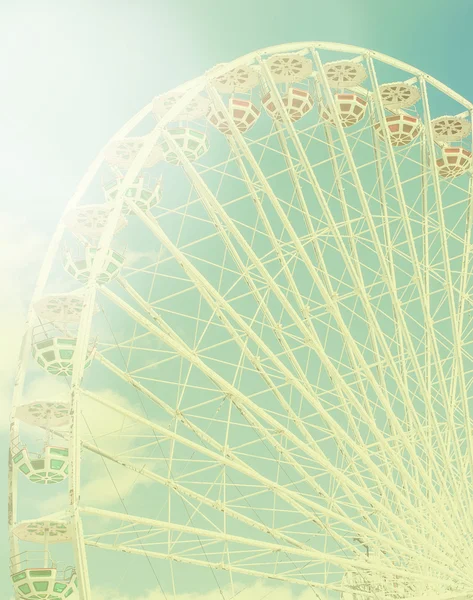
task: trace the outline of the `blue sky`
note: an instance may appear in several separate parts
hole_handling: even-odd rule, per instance
[[[0,371],[3,415],[8,411],[10,378],[15,356],[15,337],[38,270],[45,241],[53,232],[62,209],[94,156],[112,134],[150,99],[220,63],[259,48],[292,41],[333,41],[362,46],[393,56],[427,72],[469,99],[473,99],[473,80],[468,58],[473,54],[471,30],[473,7],[470,1],[402,0],[387,3],[382,0],[301,0],[294,2],[275,0],[137,0],[133,2],[119,0],[44,2],[5,2],[0,8],[2,51],[0,56],[2,133],[3,194],[0,201],[3,256],[0,262],[5,289],[0,294],[1,321],[8,332],[0,349]],[[0,490],[5,489],[8,440],[4,428],[1,433]],[[0,595],[9,593],[6,550],[0,550]],[[0,493],[2,515],[6,510],[5,493]],[[5,519],[0,520],[0,536],[5,539]]]
[[[255,49],[290,41],[322,40],[353,44],[375,49],[423,69],[467,97],[473,97],[473,85],[467,65],[472,42],[470,28],[473,9],[467,0],[453,3],[425,0],[389,2],[374,0],[300,1],[296,3],[281,1],[241,0],[237,2],[210,0],[139,1],[105,0],[98,3],[85,0],[80,2],[5,3],[0,11],[3,48],[1,59],[3,91],[0,101],[3,118],[4,155],[2,162],[10,176],[21,180],[22,186],[1,200],[8,212],[45,231],[52,231],[65,200],[97,151],[119,126],[153,97],[195,76],[219,62],[225,62]]]

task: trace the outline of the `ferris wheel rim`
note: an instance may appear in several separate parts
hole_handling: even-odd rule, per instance
[[[210,76],[214,78],[227,73],[238,66],[251,64],[259,57],[263,58],[286,52],[310,51],[310,47],[314,49],[353,54],[357,54],[363,57],[369,57],[409,73],[414,76],[425,79],[430,84],[470,110],[473,110],[473,103],[450,87],[428,73],[410,64],[383,53],[359,46],[334,42],[312,41],[305,42],[291,42],[264,47],[258,50],[250,52],[228,62],[218,64],[206,71],[204,75],[200,75],[166,91],[166,93],[177,91],[184,91],[201,82]]]
[[[185,89],[189,91],[196,85],[201,85],[209,75],[213,76],[225,73],[248,60],[253,60],[259,57],[263,58],[267,54],[272,54],[287,51],[295,51],[309,47],[325,50],[333,50],[341,52],[363,52],[370,57],[398,67],[424,79],[442,91],[446,92],[446,90],[451,90],[439,82],[431,78],[417,69],[399,61],[378,53],[353,46],[350,46],[319,42],[307,43],[309,44],[298,43],[274,46],[246,55],[242,57],[208,72],[206,75],[192,80],[175,89]],[[103,151],[96,159],[93,164],[98,163],[99,167],[103,158]],[[149,112],[151,105],[147,105],[140,113]],[[76,202],[80,200],[80,196],[76,194],[71,201]],[[68,203],[66,210],[70,210],[72,203]],[[117,138],[120,134],[116,133],[112,140]],[[470,109],[473,105],[468,102],[468,106]],[[440,86],[446,87],[443,91]],[[465,106],[466,100],[462,99]],[[60,223],[58,229],[62,228]],[[123,132],[124,126],[120,131]],[[54,255],[55,250],[51,251]]]
[[[425,79],[429,83],[461,104],[465,106],[468,110],[473,111],[473,103],[436,78],[410,64],[385,54],[359,46],[334,42],[308,41],[310,42],[292,42],[264,47],[241,56],[229,62],[220,64],[208,70],[205,74],[189,80],[165,92],[167,93],[178,91],[185,92],[206,82],[210,74],[213,78],[227,73],[239,65],[254,62],[259,56],[270,55],[285,52],[295,52],[312,48],[337,52],[358,54],[370,57],[405,71],[417,77]],[[42,268],[47,264],[57,250],[59,242],[53,243],[56,233],[60,235],[64,227],[62,221],[64,216],[78,204],[88,184],[103,163],[106,151],[112,142],[119,140],[133,129],[136,124],[152,111],[153,107],[152,100],[136,113],[121,127],[112,135],[99,152],[80,181],[75,192],[65,206],[46,254],[46,259],[42,264]],[[34,303],[38,298],[38,283],[34,289],[28,312],[29,315]],[[39,271],[38,281],[43,280],[49,271],[49,266],[46,272]],[[164,123],[169,120],[165,116],[161,119]]]
[[[469,111],[473,111],[473,101],[470,101],[439,80],[412,65],[385,54],[359,46],[334,42],[308,41],[310,42],[292,42],[264,47],[241,56],[229,62],[219,64],[202,75],[187,81],[165,92],[167,93],[177,91],[185,92],[206,80],[210,74],[214,77],[225,74],[242,64],[247,64],[264,55],[272,55],[283,52],[295,52],[312,48],[337,52],[352,53],[370,57],[410,73],[416,77],[423,78],[439,90],[466,107]],[[79,203],[82,196],[89,182],[99,169],[104,160],[106,150],[113,141],[119,140],[130,131],[141,119],[152,111],[154,102],[149,102],[133,116],[109,138],[87,170],[78,185],[77,189],[66,204],[64,208],[55,233],[46,254],[46,259],[42,264],[42,269],[48,261],[48,257],[52,257],[57,250],[59,242],[53,243],[56,232],[60,235],[63,228],[62,218]],[[38,283],[34,289],[28,313],[32,310],[34,302],[38,300]],[[38,281],[44,279],[49,271],[49,266],[46,273],[40,270]],[[165,117],[161,120],[166,121]]]

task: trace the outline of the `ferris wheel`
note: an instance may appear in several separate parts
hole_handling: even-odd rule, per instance
[[[200,77],[156,99],[128,122],[97,157],[65,210],[42,267],[30,311],[16,378],[11,425],[9,508],[12,583],[18,600],[91,600],[97,587],[125,590],[133,598],[154,586],[164,598],[215,591],[228,600],[261,581],[347,600],[370,598],[465,598],[473,594],[473,445],[470,409],[473,376],[472,209],[472,104],[428,75],[401,62],[365,49],[329,43],[297,43],[266,49],[215,67]]]

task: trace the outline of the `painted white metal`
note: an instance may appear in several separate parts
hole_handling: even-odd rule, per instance
[[[422,374],[405,320],[404,314],[400,305],[395,284],[392,278],[380,244],[375,225],[368,206],[363,188],[344,132],[334,106],[332,96],[329,95],[343,147],[353,176],[358,194],[363,206],[365,217],[372,233],[373,240],[377,243],[378,256],[386,279],[390,286],[391,296],[395,303],[398,321],[401,328],[403,337],[406,341],[410,357],[418,375],[418,380],[423,392],[426,406],[429,406],[430,400],[424,384]],[[387,143],[387,151],[392,169],[397,194],[399,199],[405,225],[408,234],[410,257],[416,269],[416,283],[421,287],[422,281],[420,269],[407,213],[406,203],[397,172],[392,146]],[[374,96],[380,111],[380,116],[386,139],[388,138],[387,127],[381,107],[382,106],[377,88],[375,86]],[[421,432],[416,413],[408,394],[404,393],[405,405],[410,408],[413,421],[416,425],[417,430]],[[314,59],[320,71],[322,82],[325,74],[320,69],[322,64],[318,55],[314,52]],[[444,469],[450,470],[450,463],[447,454],[443,445]],[[435,339],[430,318],[426,318],[426,327],[430,332],[431,340]],[[424,310],[426,313],[425,302],[425,295],[421,289],[421,297],[424,304]],[[439,356],[437,351],[436,359],[440,374],[441,373]],[[452,475],[451,480],[456,487],[456,478]],[[329,85],[325,83],[326,93],[329,94]],[[397,371],[396,365],[391,364],[393,371]],[[381,335],[380,342],[385,343],[384,339]],[[395,418],[394,423],[399,424]],[[441,377],[441,383],[445,384]],[[374,74],[372,68],[370,73]],[[391,356],[388,351],[387,356]],[[434,418],[435,426],[437,422]],[[439,480],[443,482],[443,477]]]
[[[443,190],[436,166],[427,82],[460,104],[471,118],[473,105],[436,80],[414,68],[380,54],[352,46],[313,42],[282,45],[256,52],[215,68],[155,101],[159,121],[124,174],[111,207],[85,291],[73,364],[69,432],[48,431],[68,440],[70,457],[69,514],[81,600],[92,600],[87,564],[87,546],[163,559],[170,564],[175,595],[174,565],[180,563],[228,571],[232,587],[238,575],[260,576],[322,590],[350,593],[344,580],[336,584],[329,565],[359,573],[377,588],[355,594],[374,597],[383,586],[382,574],[407,578],[420,598],[454,599],[469,595],[473,587],[471,564],[473,445],[469,405],[472,353],[466,344],[471,281],[472,183],[464,233],[451,232],[444,216]],[[123,369],[107,356],[107,343],[95,356],[103,367],[173,421],[170,428],[83,387],[83,372],[97,301],[100,297],[113,304],[136,329],[132,337],[115,345],[121,353],[149,352],[148,339],[160,342],[155,353],[167,353],[209,381],[218,390],[226,420],[208,419],[226,425],[225,441],[217,440],[181,403],[187,377],[180,382],[175,406],[147,386],[159,378],[149,374],[150,363]],[[133,272],[155,279],[157,263],[119,275],[120,294],[96,282],[127,203],[131,220],[137,217],[182,271],[183,278],[217,319],[227,338],[240,353],[234,379],[225,377],[210,360],[197,341],[192,346],[166,319],[166,312],[132,285]],[[146,164],[147,157],[162,140],[173,151],[194,195],[205,214],[258,311],[251,319],[237,308],[238,304],[205,276],[192,252],[167,231],[158,215],[141,209],[126,192]],[[167,489],[168,519],[151,519],[81,506],[81,450],[97,455]],[[401,177],[402,158],[391,144],[374,61],[404,70],[407,84],[419,83],[424,122],[416,174],[408,180]],[[354,152],[358,139],[342,124],[319,51],[338,52],[362,74],[369,73],[370,91],[360,79],[356,89],[367,101],[366,127],[373,132],[370,163],[376,169],[376,191],[365,189]],[[291,121],[283,100],[288,84],[300,79],[330,111],[331,121],[318,123],[333,172],[332,191],[325,188],[304,144],[311,128]],[[210,103],[226,121],[227,158],[213,166],[191,162],[180,144],[166,129],[169,122],[202,118]],[[18,445],[21,421],[14,415],[23,395],[35,306],[40,301],[63,234],[65,221],[95,178],[104,158],[103,150],[79,186],[51,243],[36,288],[21,351],[14,393],[11,432],[12,449]],[[78,424],[82,397],[88,397],[150,433],[121,433],[137,439],[133,451],[111,452],[83,438]],[[243,232],[243,228],[207,180],[211,173],[225,178],[228,165],[236,168],[232,175],[245,189],[258,217],[258,227],[279,266],[277,273]],[[270,134],[257,140],[242,134],[232,119],[221,94],[234,91],[255,97],[258,73],[260,88],[270,93],[278,115]],[[338,257],[350,279],[369,336],[361,343],[334,283],[319,226],[303,190],[310,189]],[[376,291],[365,279],[360,229],[373,246],[392,305],[393,335],[388,337],[379,320]],[[288,202],[267,175],[261,148],[269,149],[275,139],[286,167],[271,177],[288,174],[306,230],[302,238],[288,213]],[[251,449],[228,442],[235,413],[270,452],[278,473],[274,479],[255,468]],[[243,477],[249,490],[241,495],[247,504],[265,492],[274,498],[272,526],[247,514],[227,495],[233,474]],[[410,328],[408,305],[396,268],[400,256],[411,261],[422,316],[424,341]],[[19,568],[18,532],[26,530],[17,516],[17,472],[9,455],[9,526],[13,570]],[[330,391],[349,426],[345,428],[300,361],[300,346],[307,348],[331,383]],[[135,532],[133,543],[106,543],[83,529],[89,517],[124,522],[114,533]],[[296,526],[278,526],[276,504],[287,506],[279,512],[300,515],[300,523],[318,527],[319,535],[337,546],[337,551],[320,550],[310,536],[303,540]],[[444,277],[452,339],[445,345],[432,299],[436,283]],[[236,374],[246,369],[259,378],[275,405],[260,405],[257,394],[240,390]],[[292,393],[321,420],[320,430],[334,443],[342,463],[325,453],[324,438],[315,439],[313,426],[294,404]],[[333,360],[326,339],[319,334],[318,321],[324,318],[343,340],[347,364]],[[223,499],[216,500],[196,488],[197,479],[216,466],[221,474]],[[319,308],[311,307],[295,273],[299,264],[321,297]],[[421,177],[422,212],[418,216],[406,200],[405,185]],[[166,474],[154,470],[146,450],[167,443]],[[397,248],[390,202],[394,196],[399,206],[399,227],[407,241]],[[461,244],[461,274],[451,271],[450,240]],[[188,480],[177,475],[181,448],[192,453]],[[152,109],[150,103],[112,139],[123,139]],[[173,521],[172,498],[184,499],[187,514],[182,523]],[[255,555],[250,565],[230,549],[234,544],[247,545]],[[155,551],[151,529],[166,533],[167,552]],[[393,383],[404,405],[403,420],[391,404]],[[282,326],[269,297],[277,301],[292,323]],[[382,210],[381,220],[371,214],[369,202],[377,192]],[[214,526],[203,508],[223,514],[223,526]],[[344,229],[333,215],[333,201],[340,200]],[[353,533],[370,549],[373,557],[365,561]],[[180,539],[194,535],[195,545],[180,553]],[[252,84],[238,83],[234,77],[240,65]],[[361,207],[355,219],[349,197],[354,191]],[[314,565],[314,573],[289,559],[293,555]],[[449,417],[443,422],[436,411],[439,396]],[[279,349],[267,342],[262,326],[271,329]],[[278,478],[287,468],[296,479],[283,485]],[[221,543],[224,549],[218,561],[212,551],[212,544]],[[288,62],[291,55],[304,71],[299,76]],[[430,244],[439,235],[441,252],[434,255]],[[192,524],[197,514],[209,523],[209,528]],[[231,522],[246,527],[244,535],[236,535]],[[390,112],[410,116],[408,105]],[[422,224],[421,238],[413,231],[418,218]],[[221,83],[230,72],[233,89]],[[426,412],[422,418],[417,411],[419,398]],[[213,258],[224,272],[224,256]],[[381,141],[374,133],[375,124],[384,133]],[[436,212],[428,204],[433,189]],[[444,355],[445,346],[451,346],[451,358]],[[458,424],[458,414],[465,416],[462,429]],[[274,227],[273,214],[285,235]],[[441,259],[443,275],[435,273]],[[317,477],[327,477],[327,488]],[[45,551],[51,542],[44,536]]]
[[[249,540],[243,537],[235,536],[215,531],[212,532],[208,530],[161,521],[140,517],[132,516],[122,513],[118,513],[111,511],[89,507],[82,507],[81,512],[94,515],[98,515],[106,518],[146,525],[158,529],[170,529],[199,535],[216,539],[233,541],[243,545],[248,544],[274,552],[279,552],[288,553],[314,559],[320,559],[338,564],[347,568],[351,567],[362,570],[369,570],[371,567],[366,561],[362,560],[353,561],[349,559],[345,559],[324,553],[312,550],[299,549],[255,540]],[[380,565],[379,572],[388,574],[404,576],[409,575],[405,570],[395,569]],[[116,549],[126,548],[126,546],[117,545]],[[90,545],[95,545],[91,539]],[[433,580],[428,577],[424,580]]]
[[[295,577],[287,576],[276,574],[267,575],[260,570],[256,569],[243,568],[236,565],[229,564],[224,561],[219,562],[203,561],[181,555],[177,555],[161,553],[150,550],[144,550],[123,545],[108,544],[101,542],[88,542],[88,545],[102,549],[119,551],[131,554],[142,555],[191,564],[214,569],[220,569],[246,575],[250,575],[256,577],[265,577],[279,581],[290,583],[294,583],[312,588],[321,588],[320,584],[312,583],[308,584],[306,580]],[[340,586],[335,585],[325,584],[324,589],[341,591]],[[430,582],[435,580],[421,576],[420,579]],[[398,574],[405,576],[405,573],[398,571]],[[369,592],[365,595],[369,596]]]
[[[60,221],[58,227],[48,247],[37,281],[28,313],[20,351],[12,398],[12,407],[10,433],[11,445],[18,441],[18,423],[15,416],[15,409],[20,404],[24,389],[25,376],[28,365],[32,331],[35,315],[34,305],[41,299],[51,269],[54,258],[59,249],[64,229],[64,227]],[[11,450],[9,456],[9,493],[8,508],[9,534],[13,571],[18,567],[15,557],[19,556],[18,539],[11,533],[17,522],[17,471],[13,468]],[[72,197],[64,210],[63,215],[76,206],[98,171],[104,159],[105,146],[91,165],[81,181],[76,192]],[[148,105],[131,118],[117,133],[112,139],[119,138],[125,135],[137,125],[152,108]]]

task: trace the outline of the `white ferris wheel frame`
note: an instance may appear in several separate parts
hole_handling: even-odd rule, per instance
[[[375,60],[405,71],[418,81],[424,105],[428,115],[429,106],[426,89],[426,82],[465,107],[471,118],[473,113],[473,104],[431,76],[403,62],[371,50],[343,44],[319,42],[299,42],[275,46],[245,55],[229,63],[219,65],[201,76],[175,89],[183,95],[160,120],[150,134],[124,177],[106,226],[98,244],[99,248],[86,289],[84,308],[79,325],[76,351],[74,355],[71,394],[71,417],[69,437],[70,467],[69,483],[70,503],[69,508],[73,531],[73,539],[80,600],[92,600],[80,514],[82,512],[107,516],[110,512],[80,506],[80,456],[81,446],[94,450],[92,445],[81,441],[78,428],[79,392],[90,335],[93,311],[97,289],[97,277],[102,267],[125,202],[125,191],[136,178],[153,147],[162,136],[168,139],[166,128],[195,95],[208,88],[209,81],[241,65],[258,64],[273,91],[289,132],[293,127],[285,112],[264,60],[273,54],[292,53],[309,54],[315,62],[322,86],[327,86],[318,51],[333,51],[358,56],[367,65],[372,81],[376,82]],[[64,231],[62,218],[49,246],[39,274],[28,315],[15,381],[12,404],[11,439],[17,439],[18,425],[14,412],[22,397],[31,341],[31,333],[34,316],[33,306],[41,297]],[[65,209],[64,215],[77,206],[104,161],[105,151],[111,142],[124,138],[152,109],[151,102],[129,120],[105,146],[91,165]],[[17,475],[9,458],[9,517],[11,556],[19,555],[18,542],[11,530],[17,523]],[[332,98],[332,110],[341,141],[349,161],[351,153]],[[315,550],[303,547],[290,550],[310,559],[319,553]],[[218,94],[211,86],[208,90],[215,103],[222,112],[226,110]],[[471,592],[461,595],[457,593],[435,596],[436,600],[446,600],[468,596]],[[137,517],[129,517],[133,522],[156,526],[158,522]],[[132,208],[144,221],[148,218],[133,201],[126,199]],[[403,575],[401,571],[380,566],[380,572]],[[175,343],[166,332],[156,331],[162,339],[167,339],[171,345]],[[434,177],[435,195],[440,196],[438,175]],[[136,554],[163,557],[157,553],[136,550]],[[427,143],[432,151],[434,142],[428,127]],[[381,105],[378,87],[373,94],[375,104]],[[161,240],[165,239],[162,231],[157,231],[157,225],[149,222]],[[340,566],[354,565],[353,561],[339,559]],[[233,125],[234,140],[238,140],[242,136]],[[148,476],[163,484],[163,479],[149,472]],[[473,465],[472,440],[469,440],[470,459]],[[108,545],[97,542],[95,547],[112,548]],[[362,184],[355,177],[355,184],[360,192]],[[142,315],[135,311],[134,318],[143,321]],[[357,566],[361,569],[367,568],[360,559]],[[350,169],[356,175],[356,166],[349,163]],[[206,294],[205,283],[201,281],[202,293]],[[170,527],[169,523],[159,522],[160,527]],[[184,167],[188,166],[185,157],[181,156]],[[105,290],[105,294],[112,298],[113,292]],[[297,146],[297,136],[293,132],[293,141]],[[119,298],[115,297],[114,302],[125,304]],[[387,144],[388,153],[393,153],[392,147]],[[147,420],[147,426],[159,427]],[[401,195],[400,182],[395,182]],[[202,187],[202,196],[208,192]],[[185,353],[186,349],[181,347],[180,352]],[[212,303],[216,302],[206,293]],[[423,600],[431,597],[422,595]],[[96,396],[95,400],[105,402]],[[274,550],[280,548],[274,543]],[[200,534],[207,535],[203,529]],[[267,548],[271,545],[261,544]]]

